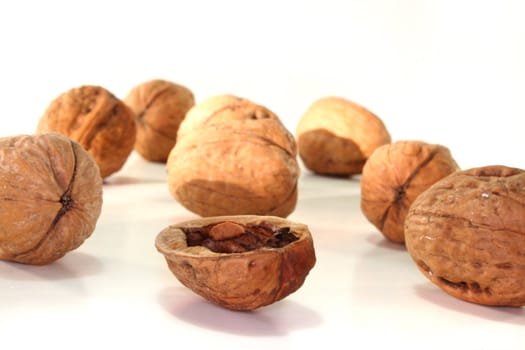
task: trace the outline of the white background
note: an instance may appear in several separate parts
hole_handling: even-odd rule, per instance
[[[232,93],[254,100],[275,111],[293,132],[302,113],[315,99],[328,95],[339,95],[364,105],[383,119],[394,140],[418,139],[447,146],[462,168],[499,163],[524,168],[525,62],[525,1],[418,1],[414,0],[320,1],[85,1],[46,1],[4,1],[0,3],[0,136],[34,132],[39,117],[53,98],[70,88],[86,84],[102,85],[122,99],[134,85],[153,78],[163,78],[191,87],[198,101],[215,94]],[[307,223],[314,234],[318,263],[302,288],[287,299],[253,314],[231,312],[209,305],[178,284],[152,245],[156,233],[171,223],[195,217],[171,199],[167,191],[163,165],[147,163],[133,153],[125,167],[104,184],[104,208],[95,233],[79,249],[53,265],[38,268],[10,263],[0,264],[0,342],[8,347],[101,348],[157,345],[165,347],[222,348],[304,348],[312,344],[319,347],[330,342],[334,348],[381,348],[522,349],[525,345],[523,308],[489,308],[457,301],[434,287],[416,270],[403,247],[389,243],[360,215],[358,180],[321,178],[304,171],[300,180],[298,207],[289,219]]]
[[[198,101],[215,94],[231,92],[263,104],[278,113],[293,132],[300,116],[315,99],[328,95],[339,95],[363,104],[383,119],[394,139],[417,139],[447,145],[463,168],[497,163],[523,168],[525,93],[525,3],[521,1],[427,1],[409,0],[333,1],[210,1],[86,1],[2,1],[0,9],[0,94],[3,118],[1,135],[33,131],[38,119],[52,98],[70,88],[85,84],[100,84],[122,98],[134,85],[153,78],[164,78],[187,86],[193,90]]]

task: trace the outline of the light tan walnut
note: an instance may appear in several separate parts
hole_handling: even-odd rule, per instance
[[[321,175],[347,176],[361,173],[364,164],[368,158],[377,147],[391,142],[391,137],[385,125],[381,119],[364,107],[341,97],[325,97],[314,102],[301,117],[297,126],[296,133],[299,155],[306,168]]]
[[[297,201],[297,183],[300,172],[297,160],[295,140],[277,117],[267,117],[267,114],[250,114],[246,117],[240,117],[236,114],[238,110],[234,110],[234,116],[228,117],[227,111],[221,111],[226,115],[217,120],[197,123],[180,135],[176,144],[170,153],[167,163],[168,184],[170,192],[177,201],[189,210],[202,216],[235,215],[247,214],[258,215],[288,216],[295,208]],[[252,102],[251,111],[257,111],[262,109]]]
[[[228,121],[254,119],[254,120],[269,119],[280,120],[278,116],[270,110],[265,107],[255,103],[250,100],[230,94],[222,94],[209,97],[203,101],[197,104],[188,111],[179,128],[178,137],[182,137],[185,134],[203,125],[209,125]]]

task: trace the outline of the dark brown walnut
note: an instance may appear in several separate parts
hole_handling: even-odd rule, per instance
[[[77,248],[92,234],[101,211],[102,201],[102,181],[98,167],[92,156],[84,150],[80,144],[56,133],[46,133],[38,135],[25,135],[0,138],[0,231],[0,259],[28,264],[41,265],[50,263],[62,257],[68,252]]]
[[[412,205],[406,218],[405,227],[406,246],[412,258],[421,272],[431,281],[447,293],[462,300],[484,305],[507,306],[525,306],[525,170],[503,166],[487,166],[457,172],[437,182],[417,198]]]
[[[399,243],[404,243],[404,221],[410,206],[417,197],[421,193],[437,181],[460,169],[447,148],[441,145],[427,143],[414,140],[405,140],[378,147],[372,154],[364,166],[360,181],[361,191],[361,209],[366,218],[389,240]]]
[[[156,79],[145,82],[134,87],[128,94],[124,101],[133,111],[135,115],[137,127],[137,132],[134,150],[141,155],[144,159],[157,162],[166,162],[169,153],[176,142],[178,129],[180,124],[188,111],[195,103],[194,96],[191,90],[184,86],[165,80]]]
[[[202,297],[225,308],[236,310],[252,310],[271,304],[284,298],[299,289],[303,284],[306,277],[315,264],[316,260],[312,237],[307,225],[292,222],[278,217],[268,216],[222,216],[193,220],[170,226],[158,234],[155,244],[157,248],[165,257],[169,268],[181,283]]]
[[[306,168],[321,175],[347,176],[361,173],[367,159],[377,147],[391,142],[391,137],[383,121],[377,116],[364,107],[341,97],[325,97],[314,102],[302,116],[297,125],[296,133],[299,155]]]
[[[202,216],[237,215],[268,215],[285,217],[294,211],[297,201],[297,184],[300,171],[297,161],[295,140],[283,125],[279,119],[263,117],[252,117],[197,124],[178,139],[168,158],[167,169],[169,191],[177,201],[190,211]]]
[[[100,169],[101,175],[104,179],[122,168],[133,149],[136,136],[136,127],[134,113],[120,100],[103,87],[97,86],[83,86],[71,89],[55,98],[50,104],[39,121],[36,131],[43,132],[58,132],[80,143],[94,158]]]

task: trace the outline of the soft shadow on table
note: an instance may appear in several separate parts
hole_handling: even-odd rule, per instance
[[[194,294],[183,287],[170,287],[161,290],[158,296],[159,304],[174,317],[198,327],[204,328],[220,332],[249,336],[285,336],[295,330],[314,327],[322,322],[321,318],[315,311],[295,302],[285,299],[268,306],[252,311],[238,311],[228,310],[213,304]]]
[[[60,280],[75,279],[98,274],[103,271],[103,266],[100,260],[93,256],[82,252],[71,252],[62,258],[54,262],[47,265],[39,266],[23,264],[5,261],[0,262],[0,278],[14,280]]]
[[[163,176],[162,178],[158,177],[150,177],[150,178],[134,176],[120,175],[115,175],[103,180],[105,181],[102,183],[106,186],[116,186],[127,185],[146,184],[150,184],[167,183],[167,175]]]
[[[406,246],[403,244],[390,241],[386,238],[379,231],[373,234],[371,233],[366,239],[367,241],[381,249],[385,249],[399,251],[406,251]]]
[[[429,282],[429,283],[415,285],[414,288],[417,295],[422,298],[440,307],[457,312],[471,315],[493,321],[519,325],[525,325],[525,308],[503,307],[486,306],[470,303],[456,298],[448,294]]]

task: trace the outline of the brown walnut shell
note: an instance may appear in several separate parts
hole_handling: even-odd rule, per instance
[[[389,240],[399,243],[404,243],[404,221],[410,206],[417,196],[437,181],[451,174],[459,169],[448,148],[441,145],[427,143],[420,141],[407,140],[381,146],[374,151],[364,166],[360,181],[361,191],[361,209],[366,218]]]
[[[130,90],[124,102],[134,111],[137,125],[137,132],[134,150],[141,155],[144,159],[157,162],[166,162],[169,153],[176,142],[178,129],[180,124],[188,111],[195,103],[194,96],[191,90],[184,86],[164,80],[156,79],[142,83]]]
[[[431,281],[447,293],[462,300],[484,305],[507,306],[525,306],[525,170],[503,166],[487,166],[457,172],[437,182],[417,198],[412,205],[406,218],[405,227],[406,246],[412,258],[421,272]]]
[[[27,135],[0,138],[0,206],[0,259],[22,263],[38,265],[48,264],[62,257],[68,252],[78,247],[92,234],[101,211],[102,201],[102,181],[98,167],[92,156],[83,149],[80,144],[56,133],[47,133],[33,136]]]
[[[209,125],[228,121],[254,119],[254,120],[267,119],[280,120],[277,115],[265,107],[255,103],[250,100],[230,94],[223,94],[210,97],[192,107],[187,113],[179,128],[178,135],[179,138],[197,128],[204,125]]]
[[[346,99],[338,97],[325,97],[314,102],[302,116],[297,125],[296,134],[299,155],[306,168],[321,175],[347,176],[361,173],[364,164],[368,158],[377,147],[391,142],[391,137],[382,120],[364,107]]]
[[[225,308],[236,310],[251,310],[271,304],[284,298],[299,289],[303,284],[306,277],[315,264],[316,260],[312,237],[307,225],[292,222],[278,217],[266,216],[224,216],[193,220],[170,226],[158,234],[155,244],[160,253],[164,255],[169,268],[182,284],[204,298]]]
[[[58,132],[80,143],[94,158],[100,168],[101,176],[105,178],[121,169],[132,151],[136,136],[136,126],[133,113],[129,107],[103,87],[97,86],[81,86],[67,91],[60,95],[52,101],[40,119],[37,128],[38,132]]]
[[[278,119],[264,117],[261,119],[245,118],[202,124],[178,139],[168,158],[167,167],[169,189],[174,198],[187,209],[202,216],[237,215],[268,215],[286,217],[294,210],[297,202],[297,184],[300,171],[297,161],[295,140]]]

